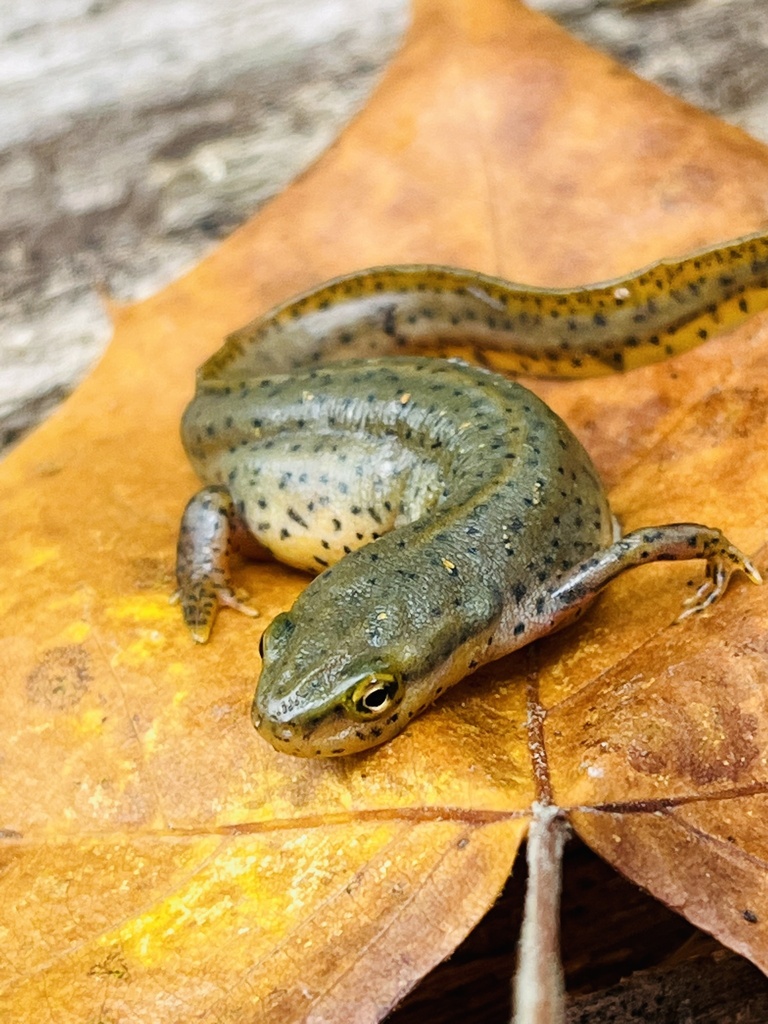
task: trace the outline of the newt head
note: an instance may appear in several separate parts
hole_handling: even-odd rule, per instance
[[[454,654],[467,635],[457,622],[458,610],[435,617],[434,583],[426,572],[418,581],[408,581],[408,593],[404,594],[402,577],[393,572],[369,579],[361,578],[360,563],[365,564],[365,549],[359,550],[313,580],[288,612],[280,613],[264,631],[261,647],[263,665],[252,707],[252,720],[259,733],[278,751],[304,757],[331,757],[357,753],[390,740],[452,683],[467,673],[458,664]],[[374,543],[384,546],[387,537]]]
[[[261,646],[263,665],[252,708],[252,719],[257,730],[277,751],[308,757],[345,755],[358,752],[388,740],[398,733],[408,721],[408,714],[401,715],[405,689],[402,673],[398,666],[389,662],[381,650],[364,644],[356,653],[347,643],[342,650],[324,651],[318,643],[318,628],[301,630],[290,613],[281,613],[264,632]]]

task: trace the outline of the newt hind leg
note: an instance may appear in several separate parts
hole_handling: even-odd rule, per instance
[[[754,564],[718,530],[697,524],[683,523],[642,529],[628,534],[573,568],[554,586],[547,603],[554,624],[568,621],[587,605],[608,582],[627,570],[640,565],[656,561],[678,561],[700,559],[706,560],[706,579],[696,593],[686,601],[677,621],[698,613],[715,603],[723,595],[734,572],[742,571],[757,585],[763,581]]]
[[[203,643],[207,642],[220,605],[228,606],[250,616],[258,616],[258,611],[246,603],[247,594],[232,587],[229,571],[229,562],[234,540],[246,530],[236,511],[233,500],[226,488],[210,485],[198,492],[188,503],[183,514],[178,540],[176,569],[178,588],[171,600],[181,604],[183,618],[195,641]]]

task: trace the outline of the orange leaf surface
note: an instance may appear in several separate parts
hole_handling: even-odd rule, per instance
[[[450,262],[536,284],[584,284],[760,227],[768,218],[768,154],[758,143],[656,91],[511,0],[416,0],[413,29],[373,101],[322,160],[193,272],[146,303],[115,311],[115,339],[99,367],[60,411],[7,459],[0,475],[5,524],[2,543],[0,858],[3,894],[0,1018],[17,1021],[375,1021],[458,943],[493,901],[509,872],[534,800],[549,796],[568,809],[579,834],[622,871],[765,968],[768,964],[766,802],[768,594],[738,580],[707,618],[672,626],[688,581],[701,578],[699,567],[663,565],[624,575],[578,626],[491,667],[456,689],[394,741],[365,755],[333,762],[299,760],[277,754],[253,732],[248,712],[257,673],[259,624],[224,612],[208,647],[193,646],[169,602],[178,515],[196,483],[178,442],[179,416],[192,391],[194,368],[235,328],[280,299],[338,273],[385,262]],[[768,326],[761,319],[673,361],[610,380],[534,385],[577,431],[597,461],[625,527],[690,518],[719,526],[761,564],[768,479]],[[242,572],[267,621],[294,600],[306,578],[276,564],[259,564]]]

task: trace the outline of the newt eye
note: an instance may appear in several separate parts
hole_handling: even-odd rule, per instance
[[[264,634],[263,632],[260,638],[258,650],[259,650],[259,654],[263,662],[264,658],[265,643],[264,640]]]
[[[402,682],[392,673],[377,672],[365,675],[355,686],[351,694],[351,709],[354,715],[362,719],[368,719],[378,717],[388,711],[402,696]]]

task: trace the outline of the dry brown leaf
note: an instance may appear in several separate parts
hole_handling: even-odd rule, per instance
[[[254,734],[247,714],[257,671],[257,623],[223,613],[210,646],[192,646],[169,599],[177,518],[195,483],[178,441],[178,417],[192,390],[194,369],[225,334],[274,302],[331,275],[372,264],[421,260],[464,265],[536,284],[583,284],[757,228],[768,220],[768,156],[763,146],[645,85],[511,0],[416,0],[413,31],[372,103],[321,161],[195,271],[146,303],[115,311],[116,337],[100,366],[62,410],[7,459],[0,478],[4,514],[0,816],[3,899],[0,1017],[16,1022],[377,1021],[432,965],[450,952],[493,901],[509,871],[534,799],[553,795],[588,842],[621,870],[765,968],[768,964],[768,903],[763,809],[766,801],[768,593],[738,582],[707,618],[673,627],[692,566],[653,566],[619,579],[581,625],[490,668],[456,690],[391,743],[357,759],[311,762],[278,755]],[[765,542],[768,328],[763,318],[684,357],[612,381],[535,385],[575,428],[597,459],[626,527],[684,518],[710,522],[758,557]],[[243,572],[268,622],[307,582],[298,573],[263,563]]]

